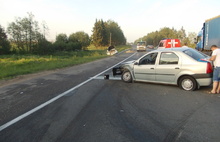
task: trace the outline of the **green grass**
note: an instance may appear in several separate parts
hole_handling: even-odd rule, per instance
[[[119,46],[115,46],[116,50],[119,52],[120,52],[129,48],[131,48],[131,46],[129,45],[121,45]],[[89,45],[91,46],[88,46],[88,50],[106,50],[109,48],[107,47],[98,47],[98,48],[93,45]]]
[[[41,71],[50,70],[71,66],[88,62],[107,57],[106,52],[106,50],[92,50],[87,51],[82,51],[62,52],[58,52],[52,55],[45,56],[29,55],[1,55],[0,58],[0,79],[5,79],[12,78],[16,76],[26,74],[33,73]],[[131,48],[128,46],[121,46],[117,48],[116,48],[119,52],[128,48]]]
[[[117,46],[115,47],[119,53],[120,52],[130,48],[132,47],[129,45],[123,46],[125,45],[120,45],[122,46]]]

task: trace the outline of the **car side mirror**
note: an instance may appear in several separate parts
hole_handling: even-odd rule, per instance
[[[134,65],[139,65],[139,63],[137,62],[135,62]]]

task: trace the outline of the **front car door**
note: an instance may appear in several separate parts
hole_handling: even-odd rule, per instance
[[[134,65],[134,74],[135,80],[144,81],[155,81],[155,65],[158,53],[156,52],[148,54],[140,59],[138,64]]]

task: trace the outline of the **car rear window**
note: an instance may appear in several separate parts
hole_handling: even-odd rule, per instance
[[[174,64],[178,64],[179,59],[177,55],[175,53],[169,52],[171,53],[161,53],[161,55],[159,63],[161,65],[167,65]]]
[[[207,56],[201,53],[200,52],[193,49],[186,49],[188,50],[184,50],[183,53],[184,53],[196,60],[198,60],[206,58]]]

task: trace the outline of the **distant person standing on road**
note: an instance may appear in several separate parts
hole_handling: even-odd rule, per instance
[[[212,45],[211,47],[212,53],[212,55],[210,59],[209,60],[209,61],[213,61],[214,66],[213,77],[213,87],[211,91],[209,93],[211,94],[220,93],[220,82],[219,84],[220,80],[220,50],[216,45]]]
[[[187,44],[188,43],[183,43],[185,44],[181,47],[188,47]]]

